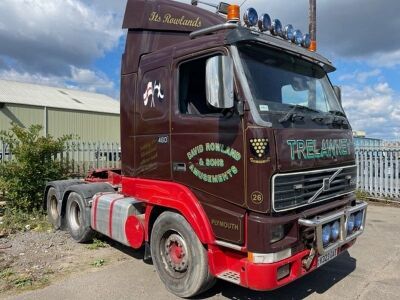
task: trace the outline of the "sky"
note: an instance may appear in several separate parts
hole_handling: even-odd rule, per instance
[[[119,100],[120,59],[124,49],[124,43],[126,32],[121,29],[126,0],[0,0],[0,78],[5,79],[78,89],[106,94]],[[343,105],[354,130],[365,130],[368,137],[400,140],[400,0],[317,0],[317,30],[318,52],[332,61],[338,70],[329,75],[333,84],[341,86]],[[308,0],[247,0],[242,7],[242,12],[249,7],[254,7],[260,13],[267,13],[273,18],[279,18],[283,24],[290,24],[304,32],[308,32]],[[232,4],[240,4],[242,1],[232,0]],[[216,4],[215,0],[207,0]]]

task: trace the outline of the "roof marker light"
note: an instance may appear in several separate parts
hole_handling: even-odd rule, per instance
[[[294,31],[294,29],[292,25],[291,24],[287,24],[289,25],[285,26],[284,33],[284,38],[290,41],[293,39]]]
[[[270,31],[272,28],[271,20],[270,16],[266,13],[265,13],[263,14],[262,14],[258,22],[258,26],[260,30],[260,31],[264,32],[265,31]]]
[[[239,5],[229,5],[227,11],[227,20],[230,22],[236,22],[240,20],[240,9]]]
[[[274,19],[272,22],[272,28],[271,33],[276,36],[282,36],[283,32],[282,25],[281,21],[278,19]]]
[[[244,14],[243,19],[245,24],[249,27],[257,25],[258,21],[258,16],[257,11],[253,8],[248,8]]]

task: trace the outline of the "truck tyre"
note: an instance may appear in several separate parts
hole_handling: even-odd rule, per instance
[[[57,230],[60,229],[61,223],[61,217],[59,212],[58,211],[58,203],[57,192],[55,188],[54,187],[50,187],[48,191],[46,200],[47,217],[48,221],[52,224],[53,228]]]
[[[68,197],[66,207],[66,219],[68,227],[69,232],[73,239],[80,243],[88,242],[93,239],[94,233],[90,226],[90,208],[86,206],[82,196],[75,192],[71,192]]]
[[[215,280],[209,271],[207,251],[206,250],[189,224],[184,217],[176,213],[170,212],[163,212],[157,219],[154,224],[151,234],[151,252],[154,265],[159,276],[168,290],[177,296],[186,298],[191,297],[203,292],[207,289],[211,287]]]

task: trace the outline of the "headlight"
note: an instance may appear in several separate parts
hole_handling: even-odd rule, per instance
[[[282,239],[283,239],[284,236],[285,226],[281,224],[282,225],[278,225],[272,228],[271,235],[271,243],[274,243]]]
[[[360,211],[355,215],[354,220],[354,226],[357,230],[360,229],[361,225],[362,225],[363,217],[363,211]]]
[[[329,224],[322,226],[322,238],[323,246],[325,247],[329,244],[331,237],[331,226]]]
[[[293,42],[298,45],[301,45],[303,38],[302,32],[299,30],[295,30],[293,36],[292,42]]]
[[[258,22],[258,26],[261,32],[262,31],[270,31],[271,29],[271,19],[269,15],[265,13],[266,14],[261,15],[261,16]]]
[[[309,48],[311,44],[311,38],[309,34],[307,33],[303,35],[302,46],[306,48]]]
[[[250,27],[252,26],[256,26],[258,22],[258,16],[257,11],[253,8],[248,8],[243,17],[243,19],[246,25]]]
[[[284,38],[288,40],[292,40],[293,39],[294,29],[292,25],[291,24],[287,24],[289,25],[285,26],[284,33]]]
[[[281,21],[278,19],[274,19],[272,22],[272,29],[271,33],[276,36],[282,36],[283,32],[282,25]]]
[[[335,221],[331,226],[331,237],[332,241],[336,241],[339,237],[340,229],[340,225],[339,221]]]
[[[352,214],[348,217],[347,222],[347,233],[350,234],[352,233],[354,229],[355,219],[354,214]]]

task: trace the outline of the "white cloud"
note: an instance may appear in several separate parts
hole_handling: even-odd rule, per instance
[[[400,117],[400,105],[399,96],[386,82],[374,85],[361,88],[361,89],[354,86],[343,86],[343,105],[354,130],[363,130],[367,132],[367,136],[388,139],[400,139],[400,129],[399,125]]]
[[[104,74],[87,69],[82,69],[70,66],[72,76],[43,75],[38,73],[19,72],[13,69],[0,71],[0,79],[39,84],[57,87],[64,87],[72,89],[81,89],[92,92],[107,94],[117,99],[119,99],[114,82],[108,79],[106,75]]]
[[[400,49],[397,50],[388,52],[389,53],[378,53],[373,55],[369,60],[370,64],[374,66],[391,68],[396,67],[400,65]]]
[[[381,76],[382,72],[380,69],[374,69],[370,71],[361,72],[357,71],[350,74],[345,74],[339,77],[339,80],[342,81],[356,80],[359,83],[364,83],[370,78]]]
[[[66,85],[71,85],[90,91],[105,91],[113,96],[117,93],[114,84],[109,81],[105,75],[97,71],[89,71],[95,61],[117,47],[123,33],[121,28],[123,11],[127,0],[114,1],[98,0],[0,0],[0,70],[2,78],[59,86]]]

